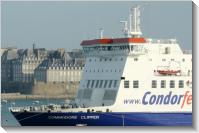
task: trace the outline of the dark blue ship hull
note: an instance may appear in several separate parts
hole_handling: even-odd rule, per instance
[[[192,126],[192,113],[111,113],[113,112],[105,113],[70,113],[56,112],[58,113],[51,112],[47,113],[47,112],[43,113],[39,112],[38,113],[26,112],[11,112],[14,116],[22,126],[78,126],[82,125],[89,126]]]

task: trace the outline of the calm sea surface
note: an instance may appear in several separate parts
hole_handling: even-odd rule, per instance
[[[32,106],[37,105],[48,104],[52,103],[53,104],[60,104],[64,103],[64,99],[53,99],[43,100],[39,99],[37,100],[7,100],[7,103],[3,101],[1,103],[1,125],[4,126],[20,126],[20,125],[13,116],[10,112],[9,109],[9,107],[13,107],[26,106]],[[39,101],[39,103],[37,102],[34,101]]]

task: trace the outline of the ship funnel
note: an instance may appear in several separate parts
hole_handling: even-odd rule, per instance
[[[119,22],[124,23],[124,27],[123,31],[125,36],[128,37],[140,37],[142,34],[140,27],[140,6],[135,6],[137,7],[133,7],[130,9],[129,22],[129,29],[128,26],[128,22],[126,21],[121,21]]]
[[[130,33],[128,33],[132,36],[130,37],[140,37],[142,34],[140,27],[140,7],[138,6],[136,7],[132,7],[131,10],[130,19],[129,17],[130,25]]]

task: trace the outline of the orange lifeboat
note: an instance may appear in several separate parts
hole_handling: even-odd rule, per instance
[[[181,72],[180,70],[157,70],[158,73],[162,75],[175,75]]]

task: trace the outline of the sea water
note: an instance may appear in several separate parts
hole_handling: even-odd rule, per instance
[[[65,99],[38,99],[36,100],[7,100],[7,102],[3,101],[1,101],[1,125],[4,126],[20,126],[20,125],[14,117],[9,110],[10,107],[14,107],[29,106],[34,106],[50,104],[63,104],[65,100]]]

